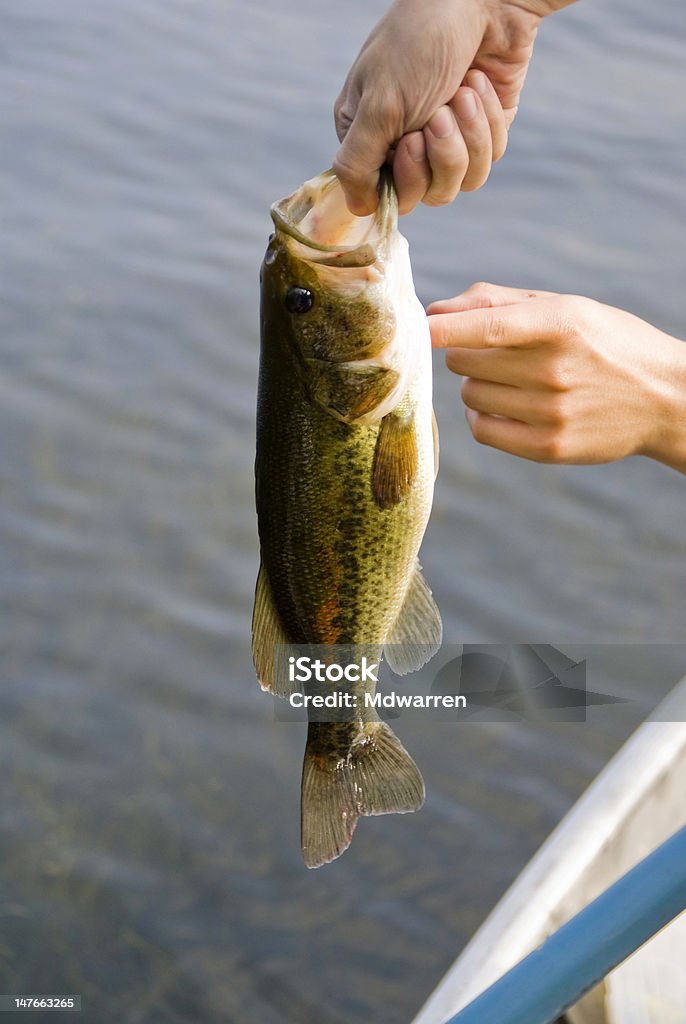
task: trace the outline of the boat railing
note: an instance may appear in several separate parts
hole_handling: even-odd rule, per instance
[[[449,1020],[446,1024],[483,1024],[496,1021],[500,1024],[552,1024],[610,972],[686,909],[686,830],[685,826],[623,876],[565,924],[542,944]]]

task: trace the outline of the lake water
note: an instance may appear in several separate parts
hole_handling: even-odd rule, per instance
[[[588,725],[494,723],[398,728],[426,776],[428,802],[420,815],[364,820],[347,855],[319,872],[306,872],[298,850],[301,727],[276,723],[251,669],[249,627],[257,554],[253,493],[254,411],[257,362],[257,273],[269,228],[268,205],[329,164],[336,147],[330,109],[349,64],[384,5],[170,0],[4,0],[0,47],[0,184],[3,250],[0,260],[0,604],[0,993],[81,993],[83,1024],[190,1022],[393,1024],[408,1020],[511,879],[651,704],[655,679],[675,681],[682,672],[686,581],[684,477],[644,458],[592,469],[539,466],[476,446],[464,424],[457,380],[436,357],[436,407],[442,435],[441,474],[421,561],[441,609],[447,641],[639,645],[627,665],[644,665],[629,704],[600,710]],[[686,12],[678,1],[609,0],[566,10],[543,26],[509,151],[484,189],[443,210],[420,210],[405,221],[421,300],[450,295],[479,279],[586,294],[630,309],[680,337],[686,336],[684,214]]]

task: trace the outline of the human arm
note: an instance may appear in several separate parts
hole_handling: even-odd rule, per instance
[[[396,0],[369,35],[351,69],[335,105],[336,128],[341,144],[333,164],[352,210],[360,215],[375,209],[378,174],[390,151],[401,211],[406,213],[422,199],[434,206],[451,201],[460,189],[476,189],[487,179],[491,164],[506,150],[507,128],[515,116],[540,19],[574,0]]]
[[[465,377],[461,391],[470,428],[477,441],[540,462],[584,464],[603,463],[636,454],[646,455],[686,474],[686,344],[631,314],[583,297],[478,284],[458,297],[429,305],[428,310],[433,346],[446,349],[446,366]]]

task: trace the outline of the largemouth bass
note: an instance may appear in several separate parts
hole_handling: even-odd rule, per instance
[[[253,617],[253,656],[261,687],[283,697],[299,691],[278,645],[326,645],[385,657],[393,671],[402,674],[422,666],[441,644],[441,619],[416,559],[431,509],[437,458],[437,437],[433,415],[431,350],[427,319],[414,290],[407,243],[397,229],[397,200],[390,172],[382,172],[378,211],[362,219],[349,214],[338,179],[328,170],[271,208],[274,227],[261,270],[261,351],[257,420],[256,497],[261,556]],[[337,686],[349,690],[357,705],[344,721],[310,720],[302,777],[301,810],[302,849],[307,866],[316,867],[337,857],[350,843],[358,816],[418,810],[424,800],[424,785],[418,769],[393,732],[363,700],[375,685],[366,679]]]

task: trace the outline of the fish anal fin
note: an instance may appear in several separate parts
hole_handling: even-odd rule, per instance
[[[433,656],[440,647],[442,639],[442,623],[440,613],[418,564],[412,578],[402,608],[384,646],[384,655],[389,666],[396,674],[403,675],[420,668]]]
[[[286,646],[290,643],[290,639],[286,633],[275,605],[271,588],[264,565],[261,563],[257,578],[252,623],[252,648],[253,660],[260,685],[263,689],[271,692],[278,696],[287,697],[300,690],[299,684],[288,680]],[[281,657],[277,657],[279,645],[282,645]]]
[[[383,509],[390,509],[404,499],[409,494],[416,476],[418,467],[418,449],[414,413],[406,415],[391,412],[381,420],[374,453],[372,475],[372,486],[374,498],[378,506]]]

